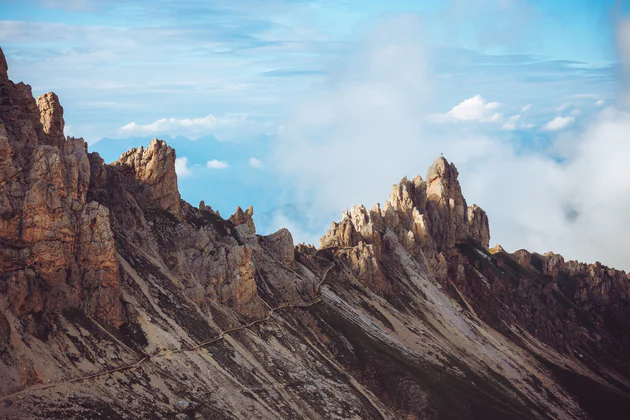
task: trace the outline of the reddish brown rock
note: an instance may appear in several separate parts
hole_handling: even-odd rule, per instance
[[[0,81],[3,80],[8,80],[8,66],[3,52],[1,48],[0,51]]]
[[[181,198],[178,190],[175,163],[176,156],[175,151],[162,140],[154,138],[145,151],[143,147],[132,149],[124,154],[116,161],[112,165],[119,168],[133,176],[146,199],[152,202],[160,208],[178,217],[180,216],[180,204]]]
[[[0,103],[0,241],[2,241],[3,271],[0,276],[6,279],[8,303],[19,316],[46,316],[70,309],[81,309],[105,324],[117,327],[125,321],[120,298],[121,294],[118,283],[118,268],[114,253],[114,245],[107,211],[95,202],[88,204],[86,200],[90,178],[90,169],[85,142],[81,139],[65,139],[63,135],[63,110],[55,94],[49,93],[41,96],[36,104],[27,85],[15,84],[8,80],[0,80],[2,85]]]
[[[64,131],[65,123],[63,117],[63,109],[56,94],[49,92],[42,95],[37,99],[37,103],[40,113],[40,120],[43,127],[43,131],[46,137],[46,144],[53,145],[62,148],[65,140]]]
[[[467,208],[468,234],[475,240],[479,242],[481,246],[487,249],[489,247],[490,235],[488,218],[484,210],[474,204]]]
[[[255,225],[253,219],[253,207],[251,206],[244,212],[239,205],[236,210],[234,214],[227,219],[233,223],[239,233],[244,237],[249,238],[253,237],[256,233]]]
[[[458,179],[458,172],[454,165],[447,162],[445,158],[439,157],[427,171],[427,213],[431,223],[430,227],[431,233],[438,247],[443,248],[450,247],[457,243],[465,240],[468,233],[467,218],[467,204],[462,194]]]

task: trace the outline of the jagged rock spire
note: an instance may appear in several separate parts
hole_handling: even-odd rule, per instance
[[[450,163],[443,157],[438,157],[427,172],[427,209],[431,223],[431,233],[439,247],[447,247],[465,240],[468,232],[467,223],[467,205],[462,193],[458,178],[458,172],[454,164]]]
[[[8,80],[8,65],[2,49],[1,47],[0,50],[0,81],[3,81]]]
[[[455,166],[442,157],[438,157],[427,172],[426,183],[419,175],[410,180],[406,177],[392,187],[390,198],[382,207],[378,206],[369,211],[363,206],[355,206],[345,212],[340,223],[334,223],[320,241],[321,247],[357,247],[361,245],[366,255],[357,255],[357,264],[362,261],[381,257],[385,234],[387,230],[393,231],[404,246],[421,259],[426,259],[429,268],[436,276],[445,275],[444,258],[456,244],[464,242],[469,236],[487,249],[489,242],[489,231],[487,214],[477,205],[467,207],[458,179],[458,172]],[[379,284],[374,280],[381,277],[377,270],[371,270],[370,283]]]
[[[43,131],[47,139],[49,144],[61,147],[65,141],[64,130],[65,124],[63,116],[63,108],[60,103],[58,96],[51,91],[40,96],[37,100],[37,105],[40,111],[40,120],[43,127]]]
[[[180,204],[181,198],[178,190],[177,177],[175,170],[175,164],[176,154],[174,149],[167,145],[165,141],[154,138],[146,149],[142,147],[132,149],[122,155],[113,165],[118,166],[126,167],[132,170],[135,174],[135,178],[144,182],[141,183],[145,186],[145,195],[162,209],[178,217],[180,214]]]
[[[236,226],[238,232],[247,237],[251,237],[256,234],[256,230],[253,218],[254,211],[252,206],[248,207],[246,211],[243,211],[239,205],[234,214],[227,219]]]

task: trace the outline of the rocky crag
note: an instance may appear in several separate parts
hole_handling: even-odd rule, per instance
[[[437,419],[626,418],[630,405],[630,283],[624,271],[567,261],[555,254],[540,255],[523,250],[510,254],[498,246],[489,250],[490,227],[485,212],[476,205],[468,206],[462,194],[455,166],[439,157],[424,178],[402,179],[383,206],[351,208],[322,238],[320,246],[294,245],[290,232],[284,229],[269,236],[257,236],[251,207],[224,219],[203,202],[196,208],[181,199],[177,187],[174,150],[155,138],[147,148],[132,149],[110,165],[89,151],[84,140],[64,136],[63,110],[56,95],[48,93],[35,100],[28,85],[10,82],[0,49],[0,418],[128,418]]]

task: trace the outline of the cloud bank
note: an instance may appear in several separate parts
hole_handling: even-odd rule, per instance
[[[292,184],[287,186],[301,200],[311,199],[323,223],[327,217],[355,204],[370,206],[387,199],[391,185],[404,176],[423,175],[432,162],[441,152],[458,167],[463,191],[469,204],[476,203],[488,212],[493,243],[499,243],[511,251],[522,248],[538,252],[553,250],[568,258],[591,262],[598,261],[623,269],[630,269],[627,251],[630,247],[630,181],[625,172],[626,163],[630,158],[630,142],[626,141],[630,128],[630,114],[618,108],[605,108],[578,134],[561,130],[574,123],[574,117],[557,117],[546,124],[550,145],[545,148],[527,147],[527,139],[518,137],[519,132],[501,131],[490,135],[470,125],[464,126],[458,122],[491,122],[495,119],[515,125],[521,114],[510,118],[496,117],[500,104],[486,101],[480,94],[462,102],[447,113],[446,124],[427,124],[432,99],[431,88],[436,81],[427,71],[428,65],[423,46],[421,21],[413,17],[403,16],[384,23],[371,34],[359,50],[330,82],[331,88],[324,93],[306,99],[297,106],[276,144],[274,164]],[[626,38],[619,43],[622,51],[630,39]],[[629,53],[624,59],[624,69],[628,68]],[[532,108],[527,104],[521,112],[527,112]]]

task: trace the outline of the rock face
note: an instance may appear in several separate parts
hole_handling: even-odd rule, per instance
[[[165,142],[154,138],[146,150],[142,147],[128,151],[111,165],[119,168],[129,179],[129,184],[142,190],[138,192],[147,200],[151,202],[161,209],[170,213],[176,217],[180,217],[180,197],[177,185],[177,177],[174,170],[175,160],[175,151],[167,146]]]
[[[79,309],[107,325],[118,327],[124,323],[125,315],[121,301],[118,267],[115,257],[113,237],[110,230],[108,209],[95,202],[88,203],[86,199],[90,175],[87,147],[83,139],[63,138],[63,111],[55,94],[43,94],[36,103],[27,85],[13,83],[6,78],[6,71],[2,71],[0,82],[0,155],[2,159],[0,170],[0,243],[2,243],[1,284],[11,311],[29,322],[27,328],[45,336],[52,327],[53,314],[67,308]],[[2,61],[1,68],[6,69],[6,62]]]
[[[43,129],[43,131],[47,138],[47,142],[60,148],[62,148],[65,141],[64,130],[65,123],[63,117],[63,109],[56,94],[49,92],[42,95],[37,99],[37,105],[40,111],[40,119]]]
[[[343,215],[342,221],[338,224],[334,223],[321,240],[321,247],[355,247],[363,243],[364,251],[355,250],[356,258],[362,259],[361,267],[376,267],[378,264],[366,263],[372,254],[378,259],[382,258],[384,238],[388,228],[395,233],[399,242],[405,246],[408,251],[423,261],[429,271],[438,278],[444,280],[448,276],[446,262],[446,258],[454,252],[456,244],[464,242],[469,238],[476,240],[483,248],[488,248],[490,239],[488,219],[484,211],[476,205],[467,208],[457,177],[459,171],[440,156],[428,170],[426,183],[419,175],[410,181],[405,177],[398,184],[393,186],[389,201],[385,202],[382,209],[378,205],[368,212],[363,206],[354,207]],[[376,272],[371,278],[372,283],[386,280]],[[379,284],[380,291],[391,290],[390,285]]]
[[[251,207],[244,211],[239,207],[226,221],[202,201],[197,209],[182,200],[177,188],[174,150],[160,140],[130,151],[109,166],[80,139],[64,138],[63,110],[56,95],[48,93],[35,100],[28,85],[11,83],[0,49],[0,379],[0,418],[123,418],[494,419],[626,419],[630,402],[630,283],[625,272],[566,260],[553,253],[541,255],[523,250],[510,254],[498,245],[490,250],[488,216],[476,204],[468,207],[459,185],[457,168],[443,158],[436,159],[425,178],[401,179],[384,205],[352,207],[321,239],[320,248],[294,242],[286,228],[267,236],[257,235]]]
[[[489,223],[488,218],[484,210],[474,204],[467,209],[468,234],[481,245],[485,249],[489,248],[490,235],[489,230]]]

